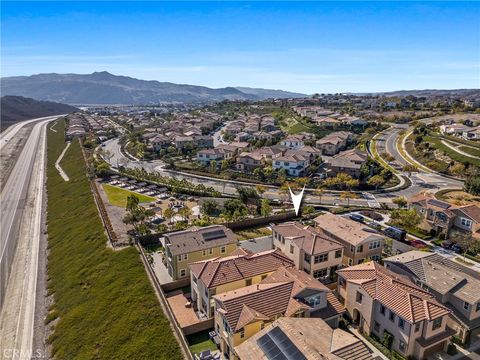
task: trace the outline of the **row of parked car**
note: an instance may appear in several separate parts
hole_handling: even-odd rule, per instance
[[[155,196],[161,199],[166,199],[170,196],[167,193],[167,187],[161,187],[155,184],[150,184],[146,182],[140,181],[126,177],[121,177],[118,175],[114,175],[106,182],[115,186],[147,195],[151,196]]]

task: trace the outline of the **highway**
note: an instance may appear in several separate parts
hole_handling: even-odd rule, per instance
[[[1,213],[0,226],[0,339],[0,348],[8,350],[2,354],[5,358],[17,359],[30,358],[32,354],[32,346],[35,315],[40,238],[43,234],[44,221],[43,214],[45,175],[46,128],[48,123],[59,116],[29,120],[10,127],[1,137],[2,144],[6,140],[10,141],[22,127],[30,123],[34,123],[32,130],[29,135],[2,190],[0,198],[0,209]]]

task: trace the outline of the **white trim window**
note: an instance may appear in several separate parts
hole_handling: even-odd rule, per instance
[[[461,222],[462,226],[464,226],[468,228],[471,228],[472,222],[470,219],[465,218],[461,218]]]
[[[374,241],[369,243],[369,250],[371,250],[375,249],[380,248],[381,244],[381,242],[379,241]]]
[[[186,269],[181,269],[180,272],[180,277],[185,277],[186,275]]]

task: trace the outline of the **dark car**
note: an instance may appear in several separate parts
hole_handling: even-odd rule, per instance
[[[462,253],[463,251],[462,247],[460,245],[456,244],[454,244],[451,248],[451,250],[458,254]]]
[[[381,230],[381,226],[378,222],[372,221],[373,222],[369,222],[367,225],[377,230]]]
[[[443,248],[447,249],[451,249],[453,245],[453,243],[447,240],[448,241],[443,241],[441,245]]]
[[[352,220],[363,223],[365,219],[363,216],[356,214],[350,214],[349,216],[351,220]]]

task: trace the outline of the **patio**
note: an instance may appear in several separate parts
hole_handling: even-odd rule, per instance
[[[198,318],[196,313],[193,307],[190,297],[188,296],[180,290],[176,290],[166,294],[167,301],[171,307],[172,311],[180,326],[182,328],[201,322],[202,320]]]

